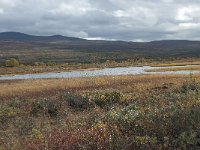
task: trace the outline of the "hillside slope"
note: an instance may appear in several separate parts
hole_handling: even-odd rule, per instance
[[[37,36],[29,35],[21,33],[13,32],[8,32],[4,33],[0,33],[0,63],[4,63],[6,59],[13,57],[24,63],[43,62],[69,62],[82,63],[103,62],[107,60],[111,60],[120,61],[130,59],[148,58],[155,59],[163,59],[182,57],[200,57],[200,41],[176,40],[167,40],[147,42],[137,42],[115,41],[91,40],[80,39],[80,38],[67,37],[59,35],[49,36]]]

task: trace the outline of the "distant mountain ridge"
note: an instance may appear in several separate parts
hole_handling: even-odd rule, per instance
[[[110,52],[119,51],[137,54],[147,56],[157,56],[155,55],[164,56],[183,56],[181,55],[188,56],[200,56],[200,41],[178,40],[165,40],[146,42],[139,42],[121,41],[117,41],[95,40],[89,40],[73,37],[68,37],[60,35],[44,36],[40,36],[30,35],[18,32],[2,32],[0,35],[0,43],[3,47],[0,50],[3,49],[7,50],[8,49],[16,49],[17,45],[19,46],[18,48],[26,47],[28,49],[39,49],[42,47],[46,47],[49,49],[57,49],[82,51],[93,52]],[[21,42],[20,46],[16,43]],[[7,42],[7,44],[4,43]],[[26,46],[29,45],[29,47]]]
[[[38,36],[26,34],[18,32],[3,32],[1,33],[0,34],[0,41],[16,41],[33,42],[46,42],[63,41],[67,42],[70,41],[84,41],[85,39],[78,38],[72,37],[68,37],[60,35],[46,36]]]
[[[19,32],[0,32],[0,41],[12,41],[33,42],[54,42],[58,41],[69,42],[80,41],[78,42],[96,43],[97,45],[100,43],[122,43],[120,44],[130,43],[128,44],[132,43],[141,45],[142,44],[159,45],[173,45],[187,43],[200,43],[200,41],[181,40],[162,40],[147,42],[139,42],[123,41],[119,40],[119,41],[99,40],[88,40],[81,38],[64,36],[62,35],[41,36],[37,35],[32,35]]]
[[[96,43],[107,43],[105,42],[114,43],[136,43],[141,44],[139,43],[148,44],[146,43],[153,44],[165,44],[163,45],[174,44],[188,43],[193,42],[200,42],[200,41],[181,40],[162,40],[147,42],[139,42],[123,41],[119,40],[119,41],[99,40],[87,40],[82,38],[72,37],[65,36],[61,35],[41,36],[37,35],[32,35],[19,32],[14,32],[15,31],[11,32],[0,32],[0,41],[16,41],[33,42],[44,42],[63,41],[67,41],[71,42],[76,41],[86,41],[90,42],[94,41]]]

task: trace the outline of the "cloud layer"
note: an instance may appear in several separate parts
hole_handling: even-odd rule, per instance
[[[62,35],[79,37],[93,39],[110,39],[136,41],[146,41],[166,39],[179,39],[200,40],[199,32],[200,32],[200,0],[161,0],[157,1],[153,0],[0,0],[0,32],[9,31],[16,31],[38,35],[45,35],[62,34]]]

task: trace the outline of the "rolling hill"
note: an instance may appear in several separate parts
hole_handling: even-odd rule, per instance
[[[87,40],[79,38],[60,36],[62,35],[44,36],[40,36],[28,35],[23,33],[13,32],[5,32],[0,34],[0,63],[4,63],[6,59],[13,57],[24,63],[43,62],[71,62],[87,63],[96,62],[103,62],[107,60],[112,60],[119,61],[129,59],[147,58],[156,59],[164,59],[182,57],[200,57],[200,41],[176,40],[166,40],[147,42],[138,42],[116,41],[92,40]]]
[[[4,32],[0,33],[0,41],[16,41],[33,42],[50,42],[63,41],[67,42],[72,41],[85,41],[84,39],[71,37],[66,37],[61,35],[45,36],[38,36],[30,35],[18,32]]]

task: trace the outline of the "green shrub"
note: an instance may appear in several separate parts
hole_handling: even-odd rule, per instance
[[[47,62],[47,64],[45,65],[50,66],[55,66],[57,64],[53,62]]]
[[[38,101],[33,101],[31,105],[31,112],[30,110],[31,115],[36,116],[38,116],[40,114],[44,114],[45,108],[45,104],[43,100],[36,100]]]
[[[51,117],[56,117],[58,114],[58,112],[60,108],[59,104],[54,101],[50,100],[51,101],[47,101],[47,107],[46,105],[48,113],[50,116]]]
[[[43,140],[44,136],[43,135],[39,129],[33,128],[32,131],[31,135],[32,139],[34,139]]]
[[[112,92],[110,93],[106,93],[104,94],[98,93],[95,95],[94,100],[95,104],[102,108],[107,107],[113,106],[114,104],[119,103],[123,96],[121,93],[117,92]]]
[[[125,107],[125,108],[118,110],[111,110],[107,116],[106,116],[105,120],[111,123],[113,123],[120,127],[120,129],[124,132],[131,132],[131,130],[136,130],[136,128],[140,128],[138,124],[137,126],[136,120],[137,120],[141,119],[142,115],[140,111],[134,104],[130,104],[130,105]]]
[[[0,108],[0,117],[13,117],[17,115],[19,112],[20,114],[20,110],[14,107],[12,107],[6,106],[8,107],[4,106],[6,107],[2,106]]]
[[[194,130],[190,130],[192,131],[188,131],[181,133],[176,141],[179,145],[181,147],[184,149],[200,149],[200,133],[197,129],[196,131]]]
[[[36,123],[33,118],[25,116],[21,116],[23,117],[19,117],[15,120],[14,125],[15,128],[19,135],[23,136],[24,135],[31,135],[32,131],[32,128],[33,130],[36,126]]]
[[[194,125],[200,124],[200,107],[193,107],[195,108],[190,108],[182,110],[181,109],[177,109],[170,117],[170,119],[171,127],[170,127],[174,134],[178,135],[183,132],[190,130],[194,127],[196,126]]]
[[[60,110],[60,106],[58,102],[59,101],[55,101],[50,99],[47,99],[43,100],[33,101],[33,103],[31,105],[31,115],[35,116],[44,115],[49,115],[51,117],[56,117],[58,114],[59,108]]]
[[[186,82],[182,84],[184,85],[181,86],[181,92],[183,93],[187,93],[189,91],[194,91],[198,92],[200,89],[200,84],[195,82],[191,82],[191,83]]]
[[[126,149],[127,146],[125,140],[127,139],[123,137],[122,133],[118,130],[117,126],[101,122],[99,122],[95,124],[88,130],[90,131],[86,133],[87,144],[83,145],[83,147],[87,147],[84,149],[94,149],[117,150]]]
[[[90,106],[89,98],[85,97],[84,96],[75,94],[67,93],[64,97],[64,99],[70,107],[77,109],[79,109],[83,110],[89,108]]]
[[[5,64],[7,68],[8,67],[15,67],[19,66],[19,63],[16,59],[12,58],[10,60],[6,60]]]
[[[19,109],[14,107],[4,106],[0,106],[0,128],[3,129],[9,128],[7,127],[10,125],[7,125],[11,122],[9,121],[13,119],[11,118],[15,118],[19,113],[21,113]]]

